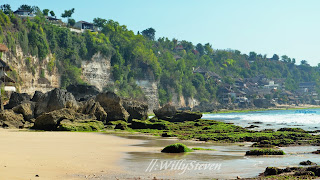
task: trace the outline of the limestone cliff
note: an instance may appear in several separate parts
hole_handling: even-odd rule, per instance
[[[177,108],[184,108],[188,107],[192,109],[193,108],[198,105],[199,105],[199,101],[197,99],[193,98],[186,98],[182,95],[179,96],[178,93],[175,92],[173,88],[171,91],[172,95],[172,98],[170,103]]]
[[[106,87],[108,84],[113,83],[111,76],[111,62],[110,64],[111,57],[106,57],[101,54],[102,53],[98,53],[94,55],[90,61],[82,61],[82,79],[86,81],[88,84],[96,86],[101,92],[105,86]]]
[[[136,82],[139,87],[140,85],[140,87],[144,93],[148,101],[149,113],[152,113],[154,109],[158,109],[160,107],[158,93],[158,86],[157,82],[148,80],[137,80]]]
[[[2,59],[10,65],[14,71],[12,73],[18,77],[18,83],[16,83],[16,87],[19,92],[27,93],[31,95],[36,91],[46,92],[60,87],[60,79],[61,77],[57,69],[54,64],[55,57],[51,54],[43,60],[39,60],[39,58],[23,54],[21,47],[17,46],[15,55],[11,51],[3,54]],[[82,71],[82,79],[89,84],[97,87],[101,92],[106,86],[114,83],[112,76],[111,57],[105,57],[100,53],[96,53],[90,61],[83,60],[81,65]],[[136,80],[136,84],[141,88],[147,98],[149,109],[149,113],[153,112],[153,110],[160,107],[158,93],[158,82],[148,79]],[[194,99],[190,98],[186,100],[183,96],[178,96],[174,91],[171,103],[178,108],[185,107],[189,107],[193,108],[198,102]],[[48,66],[52,67],[49,73]]]
[[[10,65],[13,70],[11,73],[11,76],[15,76],[19,79],[16,84],[16,87],[19,92],[27,93],[32,95],[35,91],[39,91],[46,92],[52,90],[53,88],[60,87],[60,75],[59,75],[56,67],[54,65],[50,70],[50,74],[48,71],[48,66],[49,62],[54,64],[54,58],[51,54],[43,60],[39,60],[39,58],[27,55],[24,54],[19,46],[16,46],[16,53],[13,54],[10,50],[2,55],[2,59]]]

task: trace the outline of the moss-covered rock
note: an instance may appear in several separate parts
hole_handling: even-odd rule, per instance
[[[253,149],[255,150],[251,150],[246,152],[246,156],[255,155],[283,155],[285,154],[284,151],[280,150],[268,149]]]
[[[101,121],[91,120],[62,120],[57,128],[57,130],[66,131],[99,131],[104,129],[104,125]]]
[[[163,149],[162,150],[161,152],[166,153],[177,153],[192,152],[192,150],[185,145],[181,143],[174,143],[176,144],[172,144],[167,146]]]
[[[128,129],[128,124],[126,122],[122,121],[115,121],[111,123],[116,126],[115,127],[114,129],[117,129],[124,130]]]
[[[161,120],[155,122],[151,122],[147,120],[138,120],[134,119],[133,121],[132,119],[131,128],[134,129],[154,129],[163,130],[168,129],[168,125],[167,122],[163,121],[159,121]]]
[[[95,116],[93,115],[89,115],[78,113],[71,109],[65,108],[63,109],[57,110],[47,113],[44,114],[38,117],[35,122],[34,127],[35,129],[46,130],[54,130],[75,131],[95,131],[104,129],[104,125],[101,121],[97,121]]]

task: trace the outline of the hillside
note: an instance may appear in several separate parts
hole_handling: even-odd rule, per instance
[[[280,59],[276,54],[271,58],[252,52],[248,55],[236,50],[216,50],[209,43],[195,45],[188,41],[164,38],[155,39],[155,30],[150,28],[136,34],[125,26],[114,21],[97,18],[93,21],[99,32],[84,31],[78,32],[68,24],[48,19],[41,11],[37,11],[35,17],[22,17],[9,12],[0,11],[0,42],[6,45],[11,51],[2,55],[2,59],[12,66],[13,71],[9,76],[16,80],[17,89],[21,92],[26,92],[30,93],[36,90],[46,91],[55,87],[65,88],[72,84],[89,84],[97,86],[101,91],[113,91],[123,97],[131,97],[137,99],[148,99],[150,107],[154,108],[170,102],[179,107],[193,107],[201,103],[214,105],[223,104],[228,105],[232,104],[250,106],[254,100],[263,98],[278,103],[318,103],[318,98],[320,73],[319,68],[310,66],[306,61],[302,61],[300,66],[295,64],[296,60],[283,55]]]

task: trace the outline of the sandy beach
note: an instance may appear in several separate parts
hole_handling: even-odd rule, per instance
[[[0,129],[0,179],[22,179],[20,180],[30,179],[105,179],[106,176],[116,180],[117,175],[125,174],[122,168],[119,164],[119,160],[124,156],[124,152],[131,151],[143,151],[143,147],[129,146],[143,141],[122,138],[110,135],[94,133],[60,132],[32,132]]]

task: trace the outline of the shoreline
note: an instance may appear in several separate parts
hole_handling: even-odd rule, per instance
[[[0,150],[0,179],[36,179],[39,177],[42,179],[79,179],[113,177],[120,177],[127,174],[120,163],[126,152],[138,152],[150,150],[142,147],[134,146],[144,141],[133,139],[127,139],[111,135],[99,133],[90,133],[84,132],[80,133],[68,132],[50,132],[24,131],[9,129],[0,129],[0,143],[4,145]]]
[[[299,110],[316,109],[320,109],[320,105],[311,105],[305,104],[307,105],[301,105],[297,106],[293,105],[279,105],[275,107],[269,108],[265,108],[255,109],[257,108],[251,109],[237,109],[233,110],[221,109],[217,111],[211,112],[202,112],[202,114],[214,114],[231,113],[245,113],[249,112],[264,111],[284,110]]]

